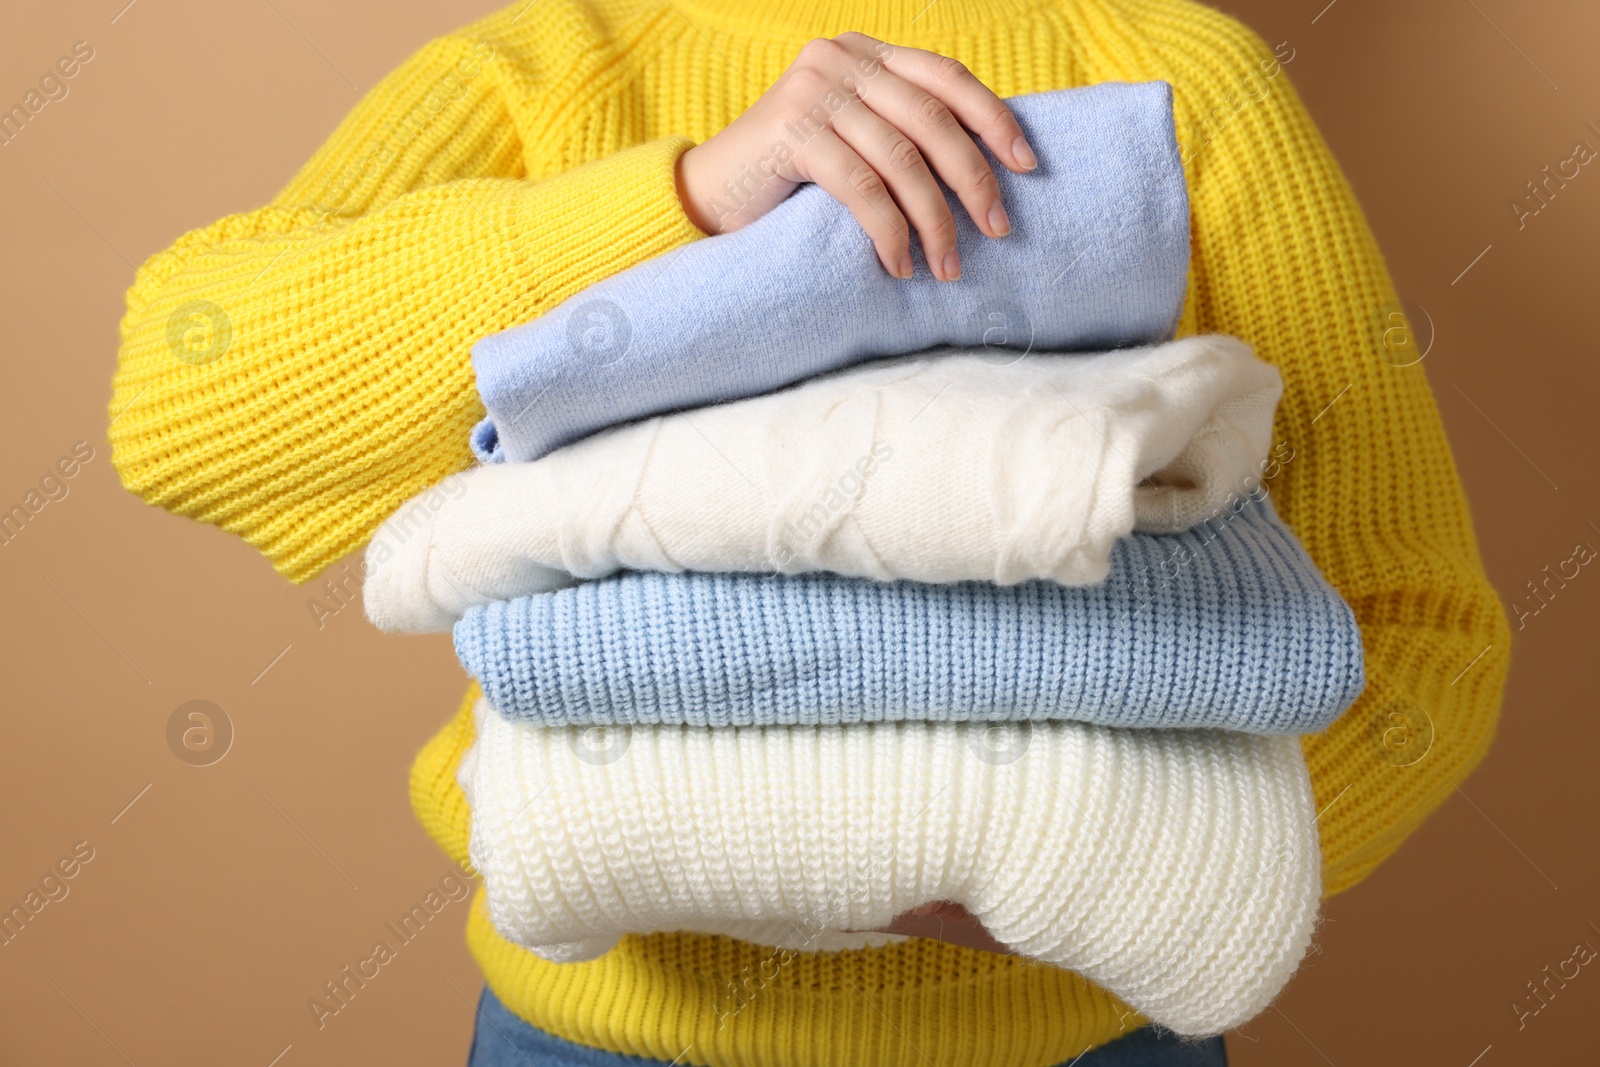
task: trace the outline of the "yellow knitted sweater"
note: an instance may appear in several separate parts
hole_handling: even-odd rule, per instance
[[[1192,201],[1193,273],[1183,329],[1240,335],[1281,369],[1287,386],[1276,429],[1290,459],[1269,484],[1282,514],[1361,619],[1370,681],[1366,695],[1327,733],[1304,740],[1319,805],[1326,891],[1352,886],[1402,841],[1481,757],[1490,739],[1508,659],[1508,628],[1480,564],[1461,487],[1422,368],[1394,357],[1405,337],[1388,274],[1354,198],[1285,75],[1293,43],[1270,48],[1231,20],[1187,0],[667,0],[520,0],[511,8],[425,47],[370,93],[272,204],[188,234],[141,267],[129,295],[111,407],[113,460],[125,484],[148,501],[239,533],[297,582],[361,546],[400,502],[469,462],[468,429],[481,416],[468,356],[474,339],[534,318],[583,287],[698,236],[675,197],[674,160],[751,105],[811,37],[853,29],[957,57],[1002,96],[1110,80],[1170,80]],[[549,965],[499,938],[476,908],[467,935],[496,995],[533,1023],[575,1042],[683,1063],[789,1065],[1054,1065],[1139,1023],[1108,995],[1065,972],[929,941],[788,960],[725,938],[677,934],[635,937],[594,963]],[[457,860],[466,861],[467,812],[453,772],[470,737],[469,699],[417,759],[412,799],[422,824]]]

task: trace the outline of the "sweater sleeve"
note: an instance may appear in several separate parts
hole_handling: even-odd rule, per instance
[[[469,462],[468,431],[482,413],[471,372],[470,347],[479,337],[529,320],[585,286],[699,236],[676,197],[675,161],[690,142],[677,138],[635,145],[570,170],[538,153],[536,65],[489,40],[450,36],[428,45],[374,88],[272,204],[189,233],[142,265],[129,292],[110,409],[112,458],[125,485],[147,501],[235,532],[260,549],[284,575],[302,581],[366,541],[380,521],[404,500]]]
[[[1135,69],[1102,72],[1100,76],[1165,77],[1174,83],[1177,127],[1190,182],[1194,260],[1189,328],[1239,335],[1280,368],[1286,385],[1275,428],[1275,459],[1265,472],[1271,497],[1324,573],[1353,607],[1362,630],[1369,682],[1365,694],[1328,730],[1303,741],[1319,809],[1326,892],[1338,892],[1362,879],[1451,794],[1482,756],[1491,740],[1509,660],[1509,627],[1480,560],[1466,500],[1423,367],[1386,357],[1385,332],[1395,325],[1396,295],[1380,253],[1351,190],[1283,70],[1293,46],[1273,50],[1234,21],[1202,7],[1154,0],[1124,0],[1127,23],[1105,29],[1121,40],[1111,55]]]

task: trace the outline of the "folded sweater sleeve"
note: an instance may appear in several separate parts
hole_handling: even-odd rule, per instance
[[[254,544],[288,577],[302,581],[361,544],[398,504],[469,462],[468,431],[482,414],[469,363],[474,340],[537,316],[575,291],[699,235],[676,199],[675,161],[690,142],[679,137],[647,142],[570,169],[540,153],[538,72],[490,40],[460,35],[430,43],[374,88],[272,204],[189,233],[142,265],[129,292],[110,407],[112,459],[125,485],[147,501],[232,531]]]
[[[1126,68],[1091,72],[1091,79],[1166,77],[1174,83],[1176,120],[1191,192],[1193,253],[1190,329],[1239,335],[1282,371],[1285,387],[1275,426],[1281,469],[1269,484],[1280,513],[1355,612],[1363,634],[1368,682],[1365,694],[1328,730],[1303,741],[1317,797],[1326,891],[1335,893],[1362,879],[1446,798],[1482,757],[1493,734],[1509,659],[1509,627],[1481,563],[1464,494],[1424,368],[1386,362],[1382,338],[1398,305],[1387,269],[1352,191],[1287,77],[1293,45],[1270,49],[1247,29],[1197,5],[1176,7],[1161,0],[1127,0],[1117,9],[1124,22],[1102,28],[1119,45],[1107,54]]]

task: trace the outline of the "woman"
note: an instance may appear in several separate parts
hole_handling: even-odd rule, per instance
[[[1434,402],[1419,368],[1392,367],[1378,357],[1396,295],[1356,203],[1282,71],[1294,48],[1270,49],[1231,20],[1184,0],[521,0],[513,7],[425,47],[369,94],[271,205],[189,234],[143,266],[129,294],[110,433],[123,482],[151,502],[240,533],[297,582],[361,546],[400,503],[469,462],[468,431],[481,413],[468,358],[475,339],[534,318],[585,286],[709,233],[749,223],[807,180],[843,201],[873,240],[886,271],[903,278],[912,231],[939,279],[958,279],[961,263],[936,174],[993,241],[1009,229],[991,174],[959,127],[971,128],[1009,169],[1027,170],[1033,157],[999,98],[1108,80],[1170,80],[1192,203],[1193,277],[1181,331],[1239,335],[1282,371],[1286,388],[1276,432],[1292,457],[1269,487],[1280,511],[1362,622],[1369,691],[1333,728],[1304,742],[1319,804],[1326,891],[1342,891],[1368,874],[1480,759],[1492,729],[1507,661],[1505,623],[1483,572]],[[473,1062],[772,1064],[1101,1064],[1222,1062],[1220,1047],[1165,1043],[1107,994],[1072,975],[998,953],[966,916],[935,909],[896,926],[926,936],[878,949],[800,956],[777,968],[759,947],[687,933],[633,937],[594,963],[551,965],[499,938],[475,907],[468,938],[488,980]],[[454,772],[470,740],[473,692],[412,768],[412,801],[423,824],[457,861],[466,862],[467,811]],[[1405,768],[1384,757],[1383,732],[1426,720],[1432,749]]]

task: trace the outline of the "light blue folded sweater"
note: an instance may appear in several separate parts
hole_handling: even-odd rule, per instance
[[[472,363],[488,416],[471,434],[479,459],[527,461],[605,427],[662,412],[762,394],[805,378],[873,358],[946,344],[1001,349],[1098,349],[1158,342],[1171,336],[1183,304],[1189,252],[1189,210],[1173,125],[1171,86],[1162,81],[1138,84],[1111,83],[1013,98],[1010,103],[1041,163],[1035,172],[1016,176],[989,157],[1014,227],[1005,239],[985,238],[947,191],[959,232],[964,276],[954,284],[934,281],[914,241],[915,277],[893,280],[882,267],[867,237],[845,208],[817,186],[806,185],[768,215],[742,230],[692,243],[593,285],[534,321],[477,342]]]
[[[1323,730],[1364,687],[1362,644],[1353,615],[1264,500],[1246,502],[1180,535],[1133,535],[1116,546],[1109,580],[1097,586],[882,583],[822,573],[797,576],[631,573],[469,610],[454,629],[457,654],[501,715],[547,725],[664,723],[721,726],[909,720],[1034,720],[1063,718],[1121,727],[1213,727],[1260,733],[1302,733]]]

